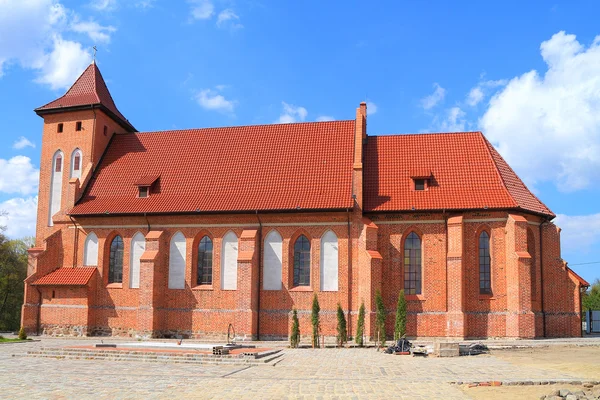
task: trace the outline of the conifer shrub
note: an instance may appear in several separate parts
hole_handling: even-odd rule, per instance
[[[395,321],[394,340],[397,341],[406,334],[407,312],[407,305],[405,297],[404,290],[401,290],[399,293]]]
[[[320,306],[318,300],[316,292],[313,298],[311,317],[312,329],[312,344],[313,348],[319,348],[319,337],[320,323],[319,318]]]
[[[27,335],[25,330],[24,327],[21,327],[19,331],[18,338],[21,340],[25,340],[27,339]]]
[[[293,309],[292,320],[292,325],[290,337],[290,347],[293,348],[298,348],[298,347],[300,340],[300,335],[299,322],[298,318],[297,311],[296,309]]]
[[[359,346],[362,347],[364,344],[364,333],[365,313],[365,309],[364,302],[360,305],[357,324],[357,330],[355,339],[355,343]]]
[[[347,341],[347,326],[346,319],[344,313],[340,304],[338,302],[337,315],[337,341],[339,347],[343,347]]]

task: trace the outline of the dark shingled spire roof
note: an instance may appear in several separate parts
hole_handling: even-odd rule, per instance
[[[116,106],[97,65],[93,61],[65,94],[59,98],[34,110],[39,115],[81,109],[87,107],[93,107],[101,109],[128,131],[135,132],[136,130],[121,113]]]

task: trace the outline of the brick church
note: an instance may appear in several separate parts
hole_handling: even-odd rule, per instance
[[[54,335],[113,335],[117,336],[223,338],[232,323],[237,334],[260,339],[287,339],[291,322],[291,309],[298,309],[302,334],[310,333],[310,308],[315,293],[321,304],[321,330],[327,337],[336,335],[336,308],[339,303],[347,315],[349,333],[355,334],[359,305],[366,305],[365,335],[372,338],[375,328],[375,293],[381,290],[388,313],[386,334],[391,335],[398,292],[404,288],[408,303],[408,335],[412,337],[449,337],[466,338],[509,337],[522,338],[580,336],[581,291],[590,285],[566,265],[560,254],[560,229],[551,222],[555,215],[529,190],[481,132],[386,135],[367,134],[367,105],[362,102],[350,120],[145,132],[138,132],[117,108],[97,66],[93,62],[63,96],[35,110],[44,120],[35,247],[30,249],[21,325],[28,331]]]

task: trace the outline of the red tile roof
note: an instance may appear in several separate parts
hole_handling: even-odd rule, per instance
[[[92,62],[65,94],[59,98],[35,110],[40,115],[51,112],[63,111],[70,108],[95,105],[105,107],[114,118],[129,131],[135,131],[135,129],[117,108],[102,76],[96,64]]]
[[[97,270],[97,268],[85,267],[78,267],[76,268],[59,268],[33,282],[32,285],[49,286],[84,286],[88,284],[93,275]]]
[[[135,186],[150,186],[159,179],[159,175],[148,175],[141,177],[139,180],[134,183]]]
[[[379,136],[369,136],[365,150],[364,183],[364,211],[456,210],[473,209],[518,209],[554,217],[553,213],[533,195],[480,132],[420,134]],[[412,181],[415,171],[431,171],[432,177],[426,191],[414,191]]]
[[[354,120],[340,121],[215,128],[115,135],[82,198],[69,213],[73,215],[151,213],[249,211],[312,209],[343,209],[352,207],[352,180]],[[149,198],[138,198],[135,183],[150,175],[160,175],[160,179]]]

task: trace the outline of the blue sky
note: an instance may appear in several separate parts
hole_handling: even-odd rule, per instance
[[[1,0],[0,9],[0,207],[10,214],[0,220],[12,238],[34,233],[34,226],[42,120],[31,110],[63,94],[91,60],[91,46],[98,45],[97,62],[120,110],[140,130],[146,130],[353,118],[356,105],[365,99],[369,105],[369,134],[439,131],[482,130],[535,193],[559,216],[557,223],[562,227],[563,257],[588,281],[600,277],[600,264],[573,265],[600,260],[600,43],[599,2],[379,2],[338,1],[102,0],[71,1],[45,0]]]

